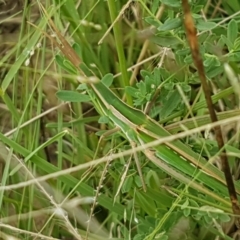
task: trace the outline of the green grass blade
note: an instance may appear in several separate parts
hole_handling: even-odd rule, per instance
[[[28,42],[26,46],[22,52],[19,57],[10,69],[2,82],[1,86],[2,92],[5,92],[15,75],[18,71],[19,69],[27,58],[30,57],[30,51],[32,51],[34,49],[42,34],[41,30],[45,29],[45,25],[46,26],[48,22],[46,18],[42,18],[38,26],[39,29],[42,29],[38,31],[33,30],[35,31],[33,35]],[[54,9],[52,7],[51,11],[48,11],[50,16],[52,14]]]
[[[59,180],[60,180],[65,184],[71,188],[73,188],[77,185],[78,185],[76,189],[83,196],[95,196],[95,192],[93,188],[92,188],[87,184],[83,182],[79,183],[80,180],[70,175],[66,175],[68,176],[59,176]],[[107,196],[102,194],[98,198],[98,200],[99,204],[110,211],[114,212],[122,216],[125,210],[125,208],[120,204],[116,202],[114,204],[112,199],[111,199]],[[30,160],[32,163],[36,164],[36,167],[41,170],[48,174],[56,172],[62,170],[47,162],[46,160],[34,155]],[[0,138],[2,142],[3,142],[10,147],[14,149],[14,151],[20,154],[25,157],[30,156],[31,152],[15,142],[6,137],[1,133],[0,134]],[[130,216],[129,213],[128,216]]]

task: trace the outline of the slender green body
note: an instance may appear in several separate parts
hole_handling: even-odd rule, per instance
[[[130,141],[134,141],[138,144],[147,143],[158,139],[164,137],[170,136],[170,133],[165,130],[162,126],[142,112],[127,105],[120,99],[107,87],[101,82],[95,84],[91,84],[91,87],[97,96],[99,103],[104,114],[110,118],[116,126],[120,127],[123,132]],[[168,143],[154,147],[155,155],[177,171],[188,177],[193,178],[197,175],[196,180],[198,182],[209,188],[218,192],[224,196],[228,196],[228,192],[225,183],[224,175],[220,170],[210,163],[209,163],[185,144],[179,140],[175,140],[174,142]],[[240,192],[240,187],[239,183],[236,183],[236,189],[239,194]]]

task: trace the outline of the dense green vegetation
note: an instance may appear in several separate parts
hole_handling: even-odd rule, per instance
[[[141,0],[135,1],[95,0],[83,1],[65,0],[39,1],[32,3],[24,1],[11,8],[11,1],[3,3],[6,9],[0,23],[2,45],[0,66],[1,80],[1,112],[0,153],[2,179],[0,189],[0,205],[1,209],[0,234],[2,239],[52,239],[178,239],[196,239],[209,240],[218,237],[225,239],[234,239],[237,230],[232,220],[233,214],[219,159],[220,154],[211,124],[200,80],[192,58],[183,22],[184,16],[180,0]],[[226,149],[237,192],[240,195],[239,172],[239,133],[237,124],[239,113],[239,69],[240,51],[239,23],[240,5],[238,0],[224,1],[193,0],[189,2],[198,34],[198,38],[206,75],[211,87],[212,99],[222,127]],[[66,45],[59,32],[71,46]]]

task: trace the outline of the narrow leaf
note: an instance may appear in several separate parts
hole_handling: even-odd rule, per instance
[[[175,18],[173,19],[169,19],[164,22],[164,24],[159,27],[158,28],[159,31],[167,31],[175,29],[181,26],[182,24],[182,20],[179,18]]]
[[[125,89],[125,92],[130,95],[134,97],[136,97],[137,89],[133,87],[129,86],[128,85]]]
[[[82,57],[82,50],[81,46],[77,43],[74,43],[72,47],[73,47],[74,50],[81,59]]]
[[[233,19],[229,22],[227,30],[227,37],[229,41],[233,44],[236,38],[237,38],[238,32],[238,27],[237,22]]]
[[[196,26],[198,30],[203,31],[207,31],[212,29],[216,27],[216,23],[214,22],[209,22],[199,21]]]
[[[176,108],[180,102],[181,101],[181,97],[177,90],[176,90],[172,92],[169,97],[162,109],[160,115],[161,115],[161,119],[163,119],[170,115]]]
[[[132,187],[133,181],[133,177],[128,177],[124,182],[122,188],[122,193],[126,193],[129,192]]]
[[[90,101],[90,97],[84,94],[79,93],[74,91],[61,90],[56,93],[56,95],[59,99],[63,101],[76,102],[88,102]]]
[[[72,64],[70,61],[65,59],[63,62],[63,63],[65,67],[65,70],[66,68],[68,72],[73,74],[77,74],[77,70],[76,69]]]
[[[162,3],[168,6],[172,7],[176,7],[177,8],[181,7],[181,2],[178,0],[161,0]]]
[[[150,16],[151,17],[145,17],[144,19],[148,24],[157,28],[159,27],[161,23],[154,17]]]

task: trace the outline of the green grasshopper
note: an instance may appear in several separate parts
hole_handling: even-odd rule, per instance
[[[95,94],[103,113],[110,118],[113,123],[118,126],[128,139],[136,143],[137,145],[146,144],[160,138],[170,136],[170,134],[160,125],[157,122],[150,118],[142,112],[129,106],[120,99],[108,88],[101,82],[89,85]],[[197,181],[212,189],[217,190],[225,196],[227,196],[227,190],[225,184],[223,173],[213,165],[209,163],[203,158],[190,149],[190,148],[179,140],[175,140],[174,142],[153,147],[154,156],[185,176],[192,178],[198,174]],[[239,194],[240,187],[239,184],[235,185]],[[167,174],[173,175],[170,170]]]
[[[212,192],[214,190],[218,192],[223,196],[227,196],[228,194],[223,174],[220,170],[210,163],[209,163],[185,144],[178,139],[173,142],[151,147],[150,151],[148,150],[144,151],[148,158],[154,162],[159,167],[173,177],[196,189],[202,191],[220,201],[228,204],[224,199],[219,197],[217,194]],[[90,96],[92,96],[93,102],[100,114],[108,117],[115,126],[119,128],[129,141],[133,142],[137,145],[141,145],[148,144],[160,138],[171,136],[171,134],[155,121],[146,115],[141,111],[129,106],[117,96],[102,82],[95,79],[93,82],[86,77],[80,79],[85,83],[87,83],[87,89]],[[240,193],[240,187],[239,183],[236,183],[237,192]],[[190,180],[196,176],[196,182]]]
[[[65,57],[60,65],[64,67],[64,61],[66,60],[72,64],[76,71],[85,77],[79,77],[80,80],[86,83],[88,93],[92,96],[94,105],[101,115],[107,116],[115,126],[119,127],[128,140],[139,146],[140,145],[148,144],[158,139],[170,136],[172,135],[155,121],[141,111],[129,106],[111,91],[103,82],[98,80],[94,77],[87,77],[83,72],[80,66],[82,63],[80,58],[68,43],[55,26],[50,18],[49,21],[57,36],[60,43],[50,37],[56,46],[58,46]],[[228,194],[223,174],[220,170],[196,153],[189,147],[178,139],[173,142],[155,146],[145,150],[144,154],[166,173],[195,189],[199,190],[213,197],[226,205],[230,206],[230,202],[224,199]],[[235,183],[237,193],[240,193],[240,183]],[[213,192],[213,190],[219,193]]]

